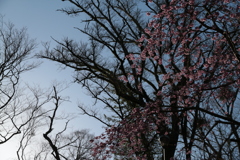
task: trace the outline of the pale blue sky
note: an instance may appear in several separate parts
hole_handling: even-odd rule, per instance
[[[9,20],[19,27],[23,27],[25,26],[28,28],[29,34],[33,37],[37,38],[39,40],[45,40],[43,41],[51,40],[50,36],[57,38],[55,39],[63,38],[64,36],[68,36],[77,38],[80,36],[78,31],[74,30],[73,27],[80,26],[80,20],[77,18],[70,17],[60,12],[55,11],[58,9],[69,6],[69,2],[63,2],[60,0],[20,0],[0,0],[0,13],[5,16],[5,20]]]
[[[52,37],[58,40],[60,40],[65,37],[72,38],[79,41],[88,39],[73,27],[83,27],[80,22],[82,17],[70,17],[56,10],[65,7],[70,6],[69,2],[63,2],[60,0],[0,0],[0,15],[4,15],[4,22],[10,21],[18,28],[27,27],[30,38],[35,38],[39,45],[36,50],[36,53],[43,49],[40,42],[52,41],[51,36]],[[61,71],[56,63],[53,63],[48,61],[44,61],[44,63],[38,68],[23,75],[23,81],[28,83],[32,85],[37,84],[43,87],[47,87],[51,85],[52,82],[56,80],[61,82],[64,81],[68,83],[72,81],[72,70],[67,70]],[[61,107],[70,110],[75,111],[77,103],[77,101],[90,105],[94,101],[84,94],[87,93],[78,85],[72,85],[62,93],[65,95],[70,96],[72,103],[69,103],[65,106]],[[99,123],[95,120],[88,117],[82,117],[76,121],[75,126],[81,129],[87,128],[99,135],[103,130]],[[4,152],[0,149],[0,154]],[[55,44],[52,42],[52,48]],[[2,155],[0,158],[2,159]]]

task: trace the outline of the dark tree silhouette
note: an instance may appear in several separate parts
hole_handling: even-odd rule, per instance
[[[0,82],[0,119],[1,123],[0,130],[0,145],[10,140],[14,136],[21,133],[22,128],[30,122],[32,118],[35,113],[39,109],[38,106],[31,105],[30,100],[26,98],[24,94],[26,94],[25,90],[20,87],[19,84],[21,74],[36,67],[35,65],[30,63],[27,61],[32,53],[36,45],[34,40],[29,39],[25,28],[19,30],[15,28],[13,24],[3,22],[2,17],[0,20]],[[24,115],[28,113],[28,116]]]
[[[103,111],[91,110],[83,106],[79,106],[82,112],[101,121],[107,128],[105,133],[97,138],[103,140],[95,148],[95,154],[103,152],[108,156],[114,154],[116,158],[151,159],[161,156],[160,149],[160,143],[156,140],[163,136],[169,137],[169,143],[164,146],[166,160],[175,157],[179,159],[233,159],[239,157],[240,152],[239,129],[240,121],[238,116],[239,110],[238,104],[239,83],[239,59],[240,44],[239,33],[239,0],[218,1],[212,0],[146,0],[138,1],[106,0],[102,1],[96,0],[68,0],[72,7],[59,10],[71,16],[85,15],[89,18],[81,21],[86,24],[85,28],[75,28],[89,36],[89,43],[79,43],[67,38],[62,41],[54,40],[59,44],[53,49],[46,45],[46,51],[38,56],[57,62],[75,70],[74,81],[85,87],[96,101],[104,104]]]
[[[43,135],[44,139],[48,142],[49,148],[43,152],[40,150],[36,156],[33,158],[37,158],[43,155],[47,155],[45,159],[52,159],[52,157],[53,156],[55,160],[62,160],[60,159],[69,160],[82,160],[86,159],[91,160],[95,160],[99,159],[103,157],[102,154],[100,154],[93,156],[93,152],[94,144],[90,142],[94,139],[94,135],[89,133],[89,131],[85,129],[77,130],[73,132],[67,133],[67,129],[70,119],[66,119],[65,125],[64,125],[62,130],[56,133],[56,131],[54,132],[53,126],[55,121],[57,116],[57,112],[60,106],[60,105],[64,100],[60,95],[59,97],[59,92],[56,87],[53,87],[53,96],[52,96],[54,103],[55,108],[51,111],[52,113],[49,117],[48,115],[49,121],[49,125],[47,130]],[[66,118],[60,117],[62,118],[57,118],[62,120]],[[49,152],[52,156],[50,156]]]

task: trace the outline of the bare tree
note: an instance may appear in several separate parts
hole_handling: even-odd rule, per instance
[[[30,111],[34,112],[39,109],[33,107],[27,102],[28,100],[24,93],[24,89],[19,87],[20,75],[24,72],[32,69],[37,66],[28,62],[29,59],[36,45],[34,40],[29,39],[25,28],[19,30],[15,28],[13,24],[9,23],[4,23],[1,18],[0,25],[0,86],[0,119],[1,123],[0,130],[0,144],[4,143],[11,139],[14,136],[21,133],[22,128],[29,123],[31,117],[24,118],[24,114]]]
[[[89,131],[84,129],[71,132],[67,131],[68,123],[72,118],[71,116],[69,120],[67,117],[61,117],[63,116],[57,114],[57,112],[62,102],[65,101],[59,94],[56,87],[53,88],[53,93],[52,97],[54,101],[54,108],[51,112],[51,114],[47,117],[49,122],[48,125],[47,131],[43,134],[44,139],[46,140],[49,146],[49,150],[43,152],[49,152],[56,160],[80,160],[87,159],[92,160],[96,160],[102,155],[93,156],[93,150],[94,144],[90,141],[94,139],[94,135],[89,133]],[[55,130],[54,129],[53,127],[56,120],[60,120],[63,122],[65,119],[65,125],[62,125],[63,129],[59,131]],[[51,157],[47,155],[46,159],[51,159]],[[38,156],[39,156],[43,153],[41,150]]]
[[[24,102],[29,105],[29,110],[27,110],[23,113],[25,118],[30,120],[28,122],[25,126],[22,127],[20,136],[19,141],[19,146],[17,152],[17,156],[18,160],[28,160],[32,159],[39,160],[45,160],[43,159],[47,157],[47,151],[49,151],[49,149],[48,144],[41,143],[41,146],[39,144],[40,139],[39,134],[42,135],[42,131],[45,126],[46,128],[46,120],[48,117],[49,113],[51,113],[53,109],[49,107],[46,107],[52,99],[51,94],[52,96],[52,91],[50,90],[44,90],[38,87],[29,87],[28,86],[29,90],[25,90],[29,93],[25,93],[29,100]],[[34,146],[39,146],[37,147],[32,147]],[[38,147],[40,146],[40,150]],[[27,153],[30,152],[31,154]]]

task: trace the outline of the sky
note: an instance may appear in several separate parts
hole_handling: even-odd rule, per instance
[[[61,12],[56,10],[65,7],[71,6],[68,2],[64,2],[60,0],[0,0],[0,14],[3,18],[4,22],[11,22],[19,29],[26,26],[30,38],[36,39],[38,46],[35,50],[35,54],[43,50],[42,43],[45,42],[51,42],[52,47],[54,47],[54,43],[51,37],[57,40],[60,40],[66,37],[72,38],[76,40],[82,41],[87,39],[87,37],[83,35],[73,27],[84,27],[81,23],[81,18],[85,17],[70,17]],[[41,60],[42,64],[37,68],[29,72],[24,74],[22,78],[22,83],[27,83],[30,85],[38,85],[41,87],[46,88],[50,86],[53,82],[72,83],[72,70],[69,69],[63,70],[61,68],[58,64],[45,60]],[[71,84],[69,88],[68,88],[62,92],[63,96],[69,96],[71,102],[67,103],[66,106],[62,106],[63,110],[65,109],[68,111],[76,112],[76,107],[78,102],[82,103],[86,105],[92,105],[93,101],[88,95],[86,97],[87,91],[83,89],[80,85],[75,84]],[[86,116],[80,116],[80,118],[73,121],[74,125],[81,129],[90,129],[91,133],[100,134],[103,130],[101,124],[97,121]],[[9,152],[13,150],[12,147],[17,145],[13,139],[10,143],[5,145],[0,146],[0,159],[6,160],[9,155],[16,153]]]

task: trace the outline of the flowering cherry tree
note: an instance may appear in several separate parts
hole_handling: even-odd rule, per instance
[[[79,44],[67,38],[61,42],[57,41],[59,45],[52,51],[46,45],[46,52],[40,56],[66,65],[76,71],[75,81],[83,85],[97,101],[102,102],[110,114],[102,116],[94,110],[88,110],[82,106],[78,106],[84,113],[99,120],[106,125],[106,132],[96,138],[97,140],[95,151],[96,155],[103,152],[109,157],[114,154],[115,158],[152,159],[162,156],[160,149],[164,147],[166,160],[173,158],[184,159],[233,159],[240,154],[239,128],[240,124],[238,102],[240,63],[240,40],[239,36],[240,30],[240,0],[220,0],[145,0],[139,5],[133,2],[127,2],[107,0],[101,3],[97,0],[90,0],[84,3],[77,0],[68,0],[74,7],[60,10],[71,15],[77,15],[83,12],[90,18],[83,21],[87,23],[85,29],[77,28],[90,37],[90,44]],[[167,137],[168,143],[163,146],[156,140],[163,136]]]

